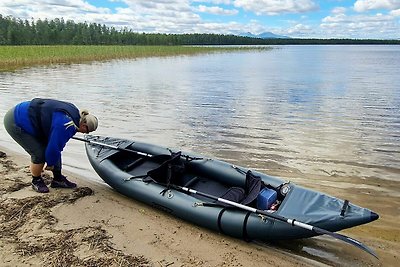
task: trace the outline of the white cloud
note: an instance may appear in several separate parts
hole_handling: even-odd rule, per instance
[[[59,1],[55,0],[39,0],[35,1],[23,0],[2,0],[0,3],[0,14],[7,15],[11,15],[17,18],[26,19],[40,19],[62,17],[79,21],[85,20],[87,15],[94,14],[104,15],[105,14],[109,14],[112,12],[107,8],[95,7],[82,0],[63,0]]]
[[[223,4],[224,5],[228,5],[232,4],[232,0],[194,0],[191,2],[202,3],[210,3],[215,5],[219,5]]]
[[[336,7],[330,12],[333,14],[340,14],[345,13],[347,9],[343,7]]]
[[[291,35],[289,36],[294,36],[298,37],[300,36],[304,37],[305,36],[309,36],[312,31],[312,27],[308,25],[305,25],[300,23],[298,24],[297,24],[287,30],[287,34]]]
[[[194,25],[201,24],[201,19],[199,15],[195,13],[190,5],[189,0],[153,0],[149,1],[131,0],[120,0],[129,7],[123,8],[116,8],[115,14],[109,8],[100,8],[89,4],[83,0],[38,0],[34,1],[26,0],[0,0],[0,14],[7,16],[10,15],[17,18],[26,19],[46,19],[63,18],[66,20],[72,19],[76,22],[93,22],[113,26],[117,28],[126,27],[130,28],[134,31],[145,32],[179,33],[188,32],[193,32]]]
[[[234,0],[234,6],[242,8],[247,11],[251,11],[258,15],[276,15],[284,13],[300,13],[312,11],[318,9],[317,5],[314,1],[310,0],[283,0],[285,1],[279,0]]]
[[[150,12],[155,13],[158,11],[163,10],[167,10],[181,12],[190,12],[191,8],[189,0],[149,0],[145,1],[141,0],[123,0],[124,3],[128,5],[130,9],[140,12]]]
[[[395,16],[400,16],[400,9],[396,9],[398,10],[392,10],[390,13],[390,15]]]
[[[390,38],[399,38],[399,34],[400,24],[398,20],[396,20],[396,10],[387,13],[365,14],[349,15],[345,13],[350,10],[344,8],[338,7],[331,10],[331,15],[330,15],[322,19],[321,22],[320,27],[325,36],[330,36],[334,38],[381,38],[385,39]],[[396,2],[400,5],[400,1],[387,1],[363,0],[357,0],[354,6],[354,9],[359,12],[376,9],[390,9],[395,7]]]
[[[400,0],[357,0],[354,5],[354,10],[358,12],[363,12],[371,10],[382,9],[392,10],[399,9],[400,7]]]
[[[124,0],[124,3],[129,7],[122,9],[117,9],[117,14],[114,15],[117,17],[121,14],[128,15],[124,18],[132,17],[128,20],[131,22],[133,31],[148,32],[173,33],[193,32],[194,25],[201,24],[201,17],[194,12],[188,0],[153,0],[149,1],[133,0]]]
[[[398,38],[399,35],[398,30],[400,26],[393,16],[379,13],[372,16],[370,15],[347,15],[343,13],[339,14],[333,14],[324,18],[319,26],[325,33],[325,35],[334,38]]]
[[[228,10],[229,9],[224,9],[220,7],[216,6],[209,7],[209,6],[200,5],[199,7],[198,5],[197,11],[202,12],[209,13],[217,15],[234,15],[238,14],[238,10],[234,9]]]

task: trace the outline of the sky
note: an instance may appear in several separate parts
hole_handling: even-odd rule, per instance
[[[0,15],[31,20],[61,18],[78,22],[98,23],[119,29],[126,27],[136,32],[157,33],[196,33],[239,34],[247,32],[258,34],[265,32],[269,32],[294,38],[346,38],[369,39],[400,39],[400,0],[328,0],[324,1],[310,0],[0,0]]]

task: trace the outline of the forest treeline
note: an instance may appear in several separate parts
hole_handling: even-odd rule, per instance
[[[66,20],[57,18],[50,20],[24,20],[8,16],[2,16],[0,13],[0,45],[273,45],[296,44],[400,44],[400,40],[350,39],[305,39],[291,38],[283,39],[277,38],[267,39],[255,38],[231,35],[194,33],[186,34],[141,33],[135,31],[131,29],[126,28],[119,30],[108,26],[95,23],[76,23],[72,20]]]

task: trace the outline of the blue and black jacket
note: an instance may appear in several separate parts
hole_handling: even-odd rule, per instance
[[[79,126],[80,114],[78,108],[71,103],[50,99],[35,98],[33,100],[20,103],[15,107],[14,114],[15,123],[25,131],[35,137],[46,145],[45,159],[48,166],[53,166],[60,162],[61,162],[61,153],[69,139],[77,132],[76,126],[77,128]]]

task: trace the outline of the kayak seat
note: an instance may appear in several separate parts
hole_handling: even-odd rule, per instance
[[[219,197],[221,198],[235,202],[239,203],[243,203],[242,202],[246,195],[244,189],[239,187],[231,187],[222,195]],[[227,206],[229,206],[228,204]]]
[[[245,194],[246,198],[242,199],[241,204],[248,205],[254,202],[255,202],[256,199],[263,186],[261,178],[259,176],[255,176],[251,171],[250,169],[246,174],[245,190]]]
[[[195,176],[195,177],[187,182],[184,186],[192,189],[225,199],[236,202],[240,203],[245,196],[245,189],[238,187],[231,187],[223,184],[217,181],[209,179],[202,177]],[[194,194],[192,196],[206,202],[210,202],[210,199],[199,195]],[[225,206],[225,205],[215,201],[212,202],[221,205]]]
[[[155,181],[159,183],[170,185],[171,183],[175,184],[179,184],[184,172],[185,168],[184,162],[181,159],[181,152],[177,152],[170,155],[168,159],[164,161],[157,167],[148,171],[146,177],[147,175],[147,181],[151,181],[151,180]]]
[[[244,188],[240,187],[223,184],[221,182],[204,177],[194,176],[193,178],[186,182],[184,186],[189,188],[222,198],[238,203],[245,205],[255,206],[255,201],[258,195],[262,188],[262,182],[260,177],[253,175],[251,171],[249,170],[246,175],[246,182]],[[205,201],[210,201],[209,199],[199,196],[195,197]],[[229,205],[213,201],[213,203],[223,206],[229,206]]]

